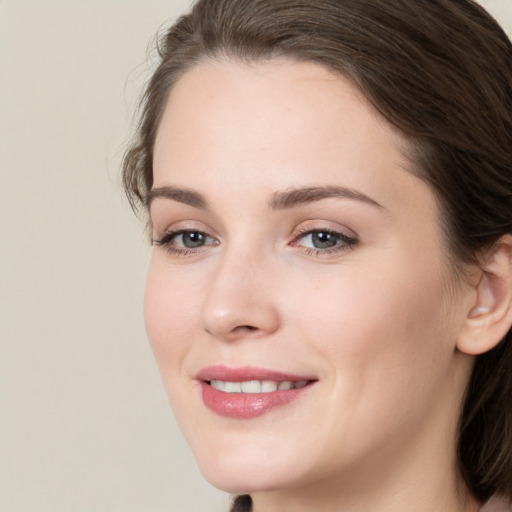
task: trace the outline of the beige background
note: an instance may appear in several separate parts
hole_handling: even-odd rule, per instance
[[[147,74],[146,47],[159,27],[191,4],[185,0],[107,0],[55,1],[0,0],[0,220],[1,226],[0,281],[0,512],[219,512],[228,510],[228,498],[203,481],[173,420],[143,331],[142,294],[148,250],[142,228],[129,211],[119,187],[119,163],[138,93]],[[510,33],[512,28],[512,0],[488,0],[484,2]]]

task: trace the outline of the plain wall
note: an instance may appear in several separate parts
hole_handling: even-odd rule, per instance
[[[134,218],[122,195],[119,176],[120,158],[128,137],[136,100],[147,73],[146,48],[159,26],[191,5],[188,1],[125,0],[55,1],[0,0],[0,214],[1,232],[0,275],[0,512],[226,512],[229,498],[203,481],[171,415],[143,329],[142,294],[149,249],[141,223]],[[498,18],[510,34],[512,26],[512,0],[488,0],[483,2]]]

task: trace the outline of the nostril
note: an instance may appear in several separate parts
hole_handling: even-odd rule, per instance
[[[241,335],[241,336],[254,333],[259,331],[261,330],[257,327],[252,325],[239,325],[235,327],[235,328],[231,330],[231,334],[234,335]]]
[[[243,297],[231,296],[224,297],[220,292],[212,295],[204,302],[201,321],[201,328],[213,337],[232,341],[237,338],[246,336],[252,338],[263,336],[273,333],[279,328],[279,315],[273,303],[266,298]]]

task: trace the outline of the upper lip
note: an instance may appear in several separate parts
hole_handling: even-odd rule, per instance
[[[298,375],[270,369],[246,366],[233,368],[222,365],[215,365],[206,367],[200,370],[196,376],[196,380],[205,381],[218,380],[232,382],[244,382],[254,380],[262,381],[269,380],[281,382],[286,381],[296,382],[317,380],[317,378],[307,375]]]

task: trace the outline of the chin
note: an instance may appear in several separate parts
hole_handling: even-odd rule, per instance
[[[292,483],[293,478],[287,478],[285,482],[273,473],[265,473],[258,471],[247,471],[243,475],[243,470],[237,471],[227,470],[214,471],[208,473],[202,470],[203,475],[208,482],[215,487],[223,491],[234,495],[251,494],[257,492],[268,492],[295,486]]]
[[[215,487],[231,494],[247,494],[255,492],[270,491],[287,487],[295,480],[300,481],[302,475],[295,473],[297,469],[296,465],[287,463],[272,457],[262,455],[261,450],[253,450],[259,453],[255,454],[252,450],[243,450],[236,451],[227,450],[222,453],[208,454],[202,454],[196,458],[200,470],[205,478]]]

